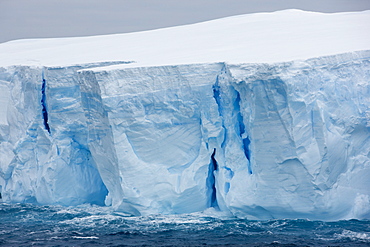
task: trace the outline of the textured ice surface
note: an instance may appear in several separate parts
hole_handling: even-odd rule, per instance
[[[104,204],[104,199],[107,192],[95,164],[88,146],[87,126],[83,109],[81,103],[81,93],[75,77],[65,69],[35,69],[27,67],[16,67],[2,73],[4,85],[8,85],[8,90],[4,90],[3,94],[8,93],[7,116],[7,124],[1,124],[1,176],[6,182],[2,193],[6,201],[19,202],[38,202],[44,204],[52,204],[57,203],[67,205],[74,205],[89,201],[100,204]]]
[[[345,56],[316,59],[301,63],[297,62],[275,65],[260,65],[230,66],[230,70],[235,79],[235,88],[240,94],[240,107],[246,132],[250,140],[249,148],[252,174],[244,184],[239,182],[242,178],[237,179],[231,184],[229,193],[225,195],[230,210],[236,214],[251,214],[257,218],[284,217],[303,217],[323,219],[336,219],[346,217],[360,218],[369,217],[370,209],[369,199],[370,183],[366,178],[370,172],[370,121],[369,108],[370,104],[369,59],[352,60]]]
[[[369,51],[360,52],[308,60],[274,64],[241,64],[237,65],[222,63],[133,68],[113,70],[93,69],[100,64],[65,67],[36,67],[18,66],[2,68],[0,74],[2,102],[0,137],[0,182],[4,201],[72,205],[91,203],[111,205],[117,210],[134,215],[185,213],[201,211],[213,206],[236,216],[254,219],[285,218],[335,219],[370,218],[370,83]]]

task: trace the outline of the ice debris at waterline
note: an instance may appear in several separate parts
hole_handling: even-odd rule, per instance
[[[100,64],[63,67],[45,67],[13,66],[0,68],[0,96],[1,100],[0,131],[0,186],[3,202],[19,202],[47,204],[76,205],[86,203],[111,206],[116,210],[132,215],[192,213],[213,207],[236,216],[250,219],[301,218],[332,220],[351,218],[370,218],[370,52],[365,51],[300,61],[270,64],[238,64],[218,63],[113,69],[95,68]]]

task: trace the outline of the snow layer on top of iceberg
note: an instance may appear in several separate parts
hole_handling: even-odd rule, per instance
[[[286,10],[270,13],[259,13],[236,16],[195,24],[134,33],[87,37],[21,40],[13,41],[0,44],[0,66],[19,65],[59,66],[107,61],[132,61],[136,63],[124,67],[135,66],[151,66],[218,62],[239,63],[262,62],[278,62],[309,58],[370,49],[370,11],[359,12],[326,14],[295,10]]]

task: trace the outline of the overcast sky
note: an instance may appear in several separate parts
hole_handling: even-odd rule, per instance
[[[129,32],[146,30],[192,23],[233,15],[260,12],[267,12],[291,8],[323,12],[336,12],[370,10],[370,0],[186,0],[68,0],[0,0],[0,42],[17,39],[30,38],[63,37],[108,34]]]

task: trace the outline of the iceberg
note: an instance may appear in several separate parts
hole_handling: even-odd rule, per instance
[[[327,220],[370,218],[370,77],[370,40],[365,34],[348,48],[340,44],[326,53],[319,50],[295,54],[294,50],[276,58],[274,53],[251,62],[251,57],[237,54],[241,47],[227,49],[225,43],[228,39],[211,42],[205,51],[209,58],[196,50],[187,55],[182,50],[159,57],[156,50],[158,36],[164,38],[184,32],[196,33],[216,26],[233,28],[230,32],[240,31],[243,25],[269,26],[272,20],[280,20],[276,24],[292,29],[296,23],[289,25],[291,18],[313,24],[304,26],[297,37],[306,37],[306,31],[319,34],[323,31],[312,23],[325,18],[325,24],[370,19],[370,11],[356,13],[322,14],[290,10],[273,13],[247,15],[180,27],[116,36],[63,39],[17,41],[0,44],[0,50],[9,57],[0,59],[0,191],[4,202],[73,205],[87,203],[111,206],[116,210],[131,215],[168,214],[190,213],[214,208],[234,216],[251,219],[300,218]],[[76,51],[90,45],[91,49],[106,42],[110,38],[130,43],[145,37],[156,45],[130,52],[126,47],[127,56],[109,53],[118,47],[102,48],[108,55],[103,56],[100,50],[95,55],[75,56]],[[180,44],[186,50],[195,48],[188,43],[195,41],[188,37]],[[335,30],[324,40],[319,41],[324,44],[339,37]],[[341,33],[345,41],[354,38]],[[212,30],[218,35],[222,30]]]

